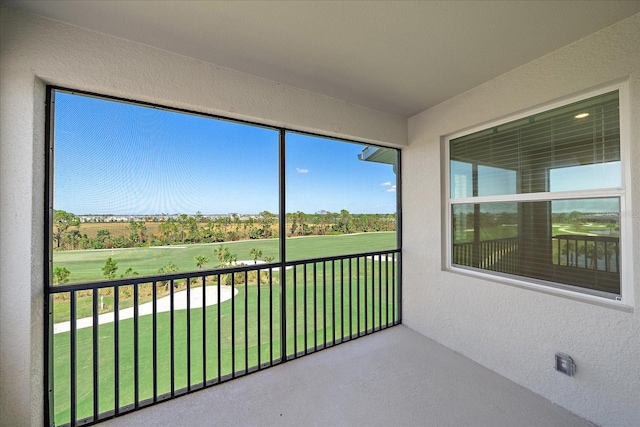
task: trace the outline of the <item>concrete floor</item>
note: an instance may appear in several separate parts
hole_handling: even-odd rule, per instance
[[[492,426],[588,426],[592,424],[468,359],[403,326],[393,328],[229,382],[105,422],[101,426],[215,426]]]

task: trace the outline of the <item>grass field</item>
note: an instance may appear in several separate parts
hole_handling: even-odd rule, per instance
[[[235,286],[239,292],[234,299],[206,308],[206,335],[202,329],[203,313],[201,308],[191,309],[188,323],[186,310],[176,311],[174,317],[174,329],[173,388],[176,390],[234,372],[241,373],[246,369],[280,358],[280,287],[276,285]],[[358,272],[355,261],[352,262],[351,276],[346,262],[341,272],[338,264],[327,263],[325,267],[326,276],[321,276],[322,267],[318,268],[315,284],[312,265],[307,268],[306,281],[302,265],[297,268],[295,285],[293,279],[293,269],[286,272],[287,355],[317,346],[342,336],[344,327],[345,336],[369,328],[393,323],[395,296],[391,277],[386,280],[387,263],[368,261],[366,268],[361,258]],[[114,409],[115,344],[113,323],[98,326],[98,387],[99,413]],[[70,361],[69,357],[70,333],[54,334],[54,397],[56,425],[70,421]],[[93,410],[93,385],[92,328],[77,330],[77,418],[90,417]],[[119,404],[123,406],[134,402],[134,342],[133,319],[119,321],[118,351],[119,361]],[[142,316],[139,320],[138,352],[139,356],[138,397],[142,400],[153,396],[153,359],[152,316]],[[160,313],[157,317],[157,395],[171,392],[172,375],[170,313]],[[187,371],[187,341],[190,342],[190,380]],[[235,315],[235,341],[232,340],[232,322],[234,311]],[[203,335],[205,338],[206,358],[203,353]],[[260,328],[258,328],[258,310],[260,310]],[[382,281],[378,276],[382,265]]]
[[[264,256],[273,257],[275,261],[279,261],[278,246],[278,239],[266,239],[207,244],[177,245],[173,246],[94,250],[54,251],[53,256],[54,266],[67,268],[70,272],[69,283],[100,280],[104,279],[101,269],[109,256],[118,262],[117,277],[129,268],[141,275],[156,275],[159,269],[172,261],[180,271],[193,271],[198,269],[194,257],[202,255],[208,257],[211,261],[204,268],[213,268],[219,264],[213,251],[223,245],[227,247],[231,253],[236,254],[239,260],[251,260],[250,249],[255,248],[261,250]],[[287,239],[287,260],[294,260],[396,248],[396,232],[379,232],[344,235],[295,237]]]

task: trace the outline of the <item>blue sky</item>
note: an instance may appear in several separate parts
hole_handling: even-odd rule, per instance
[[[621,184],[621,166],[619,161],[599,163],[549,169],[549,177],[550,191],[571,191],[588,190],[602,188],[618,188]],[[511,194],[516,194],[516,184],[517,176],[516,171],[479,165],[478,169],[479,181],[479,196],[487,196]],[[458,161],[451,161],[451,197],[472,197],[472,179],[471,164]]]
[[[54,138],[54,208],[79,214],[193,214],[258,213],[265,210],[278,213],[278,132],[270,129],[88,97],[56,92]],[[359,161],[357,155],[365,146],[297,134],[287,134],[286,175],[287,212],[303,211],[310,214],[322,210],[337,212],[345,208],[353,213],[395,213],[396,201],[396,178],[391,165]]]
[[[549,179],[550,191],[574,191],[604,188],[616,188],[621,186],[621,178],[620,161],[615,162],[598,163],[559,168],[549,169]],[[485,166],[478,166],[479,182],[479,196],[488,196],[516,194],[516,171]],[[620,208],[618,198],[602,198],[599,199],[558,200],[552,203],[552,212],[619,212]],[[458,161],[451,161],[451,168],[450,181],[452,198],[472,197],[472,179],[471,164]],[[487,211],[504,212],[515,212],[517,203],[492,203],[484,205]],[[472,210],[472,205],[465,205],[467,210]]]

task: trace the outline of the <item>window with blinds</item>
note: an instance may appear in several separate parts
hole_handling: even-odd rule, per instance
[[[616,299],[621,296],[621,199],[624,194],[621,168],[619,91],[616,90],[448,140],[449,172],[449,267],[475,270],[526,281]]]

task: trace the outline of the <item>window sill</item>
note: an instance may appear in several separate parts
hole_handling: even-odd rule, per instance
[[[453,266],[444,268],[444,271],[456,274],[464,275],[470,277],[507,285],[569,299],[575,301],[587,303],[628,313],[635,313],[634,307],[628,304],[623,300],[616,300],[611,297],[592,295],[572,290],[560,288],[550,282],[542,282],[538,283],[517,279],[510,276],[485,273],[475,269]]]

